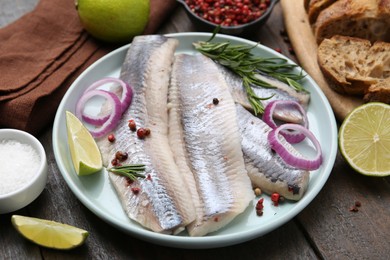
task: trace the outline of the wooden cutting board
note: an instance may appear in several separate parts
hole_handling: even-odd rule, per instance
[[[296,54],[299,64],[317,83],[327,98],[333,110],[336,117],[340,122],[355,108],[363,103],[362,98],[353,97],[339,94],[331,89],[327,83],[317,63],[317,44],[308,20],[308,18],[304,8],[303,0],[281,0],[281,5],[283,13],[285,26],[292,45]]]

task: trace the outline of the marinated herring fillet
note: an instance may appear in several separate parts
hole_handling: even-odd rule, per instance
[[[257,74],[257,77],[271,85],[275,88],[251,87],[256,95],[261,98],[270,98],[262,101],[265,107],[270,102],[274,100],[293,100],[299,102],[305,109],[310,101],[310,94],[307,92],[300,92],[295,90],[286,84],[278,80],[271,77],[260,74]],[[243,86],[242,79],[238,75],[221,65],[217,65],[224,76],[234,100],[242,105],[246,108],[251,110],[252,109]],[[275,118],[286,122],[299,123],[303,120],[301,113],[295,109],[275,109],[274,114]]]
[[[234,103],[225,81],[214,62],[202,55],[194,55],[180,54],[176,56],[173,68],[169,93],[170,142],[174,147],[173,152],[177,161],[184,161],[188,164],[179,164],[183,175],[187,176],[191,193],[195,193],[192,199],[199,199],[195,203],[197,217],[195,221],[186,228],[191,236],[202,236],[219,229],[227,224],[246,209],[254,197],[251,183],[246,171],[241,148]]]
[[[253,115],[239,104],[236,104],[237,117],[241,136],[241,145],[247,170],[253,186],[258,187],[264,192],[269,194],[276,192],[287,199],[294,200],[298,200],[302,197],[306,190],[309,182],[310,174],[308,171],[297,169],[286,164],[277,154],[272,151],[267,139],[268,134],[272,129],[263,121]],[[299,154],[294,148],[289,150],[296,155]],[[284,139],[284,145],[292,147]],[[285,138],[280,137],[281,141]]]
[[[110,166],[110,161],[114,158],[117,151],[128,152],[128,159],[121,164],[144,164],[146,168],[145,173],[146,178],[131,182],[125,177],[109,172],[109,178],[117,193],[124,209],[129,217],[152,231],[171,234],[176,234],[195,219],[195,211],[190,195],[187,190],[185,181],[180,174],[177,166],[174,161],[168,141],[168,128],[167,99],[169,80],[174,54],[178,40],[157,35],[135,37],[128,51],[121,69],[120,78],[132,86],[134,95],[131,105],[124,113],[120,122],[114,131],[116,141],[111,143],[105,138],[98,140],[105,166]],[[129,130],[128,119],[134,119],[138,127],[143,127],[151,129],[151,135],[143,139],[138,138],[136,132]]]

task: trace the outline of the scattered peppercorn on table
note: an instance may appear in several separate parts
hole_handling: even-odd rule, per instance
[[[331,174],[324,187],[313,201],[293,219],[268,234],[238,245],[212,249],[182,249],[165,247],[143,241],[131,236],[108,224],[84,206],[72,192],[61,175],[54,159],[52,143],[52,130],[51,127],[38,136],[47,151],[49,174],[48,182],[42,194],[30,205],[16,212],[0,215],[0,258],[11,259],[65,259],[69,258],[88,259],[246,259],[264,258],[271,259],[387,259],[390,252],[390,206],[390,177],[380,177],[376,178],[360,175],[347,164],[339,152]],[[21,215],[62,222],[87,230],[89,235],[84,244],[71,250],[54,250],[39,246],[23,238],[13,227],[11,221],[12,215]],[[284,29],[282,10],[278,2],[266,25],[250,36],[250,40],[259,41],[264,45],[279,51],[293,60],[296,60],[292,49]],[[39,0],[26,0],[22,1],[2,0],[0,4],[0,26],[4,27],[35,7]],[[188,18],[182,6],[179,6],[160,28],[159,33],[168,33],[194,31],[194,26]],[[260,213],[264,210],[261,204],[253,205]]]

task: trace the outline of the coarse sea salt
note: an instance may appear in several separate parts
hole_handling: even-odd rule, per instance
[[[31,145],[22,143],[15,140],[0,140],[0,196],[6,194],[10,193],[19,189],[27,185],[38,172],[40,164],[40,157],[38,153]]]

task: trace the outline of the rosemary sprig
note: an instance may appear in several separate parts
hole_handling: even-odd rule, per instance
[[[248,99],[253,109],[255,114],[260,114],[264,112],[264,108],[262,101],[273,97],[260,98],[253,91],[252,86],[268,88],[276,88],[273,86],[255,76],[259,74],[266,74],[283,82],[298,91],[306,91],[299,81],[305,77],[302,72],[299,74],[295,74],[290,71],[298,65],[288,63],[287,59],[277,58],[268,58],[256,57],[250,51],[257,46],[237,45],[231,45],[230,42],[211,42],[216,34],[216,30],[208,41],[201,41],[193,43],[195,49],[222,65],[228,68],[237,74],[242,78],[244,88],[247,94]]]
[[[134,181],[138,178],[145,178],[145,175],[139,173],[145,171],[145,165],[141,164],[126,164],[128,165],[117,166],[107,169],[109,171],[122,176],[127,177],[133,181]]]

